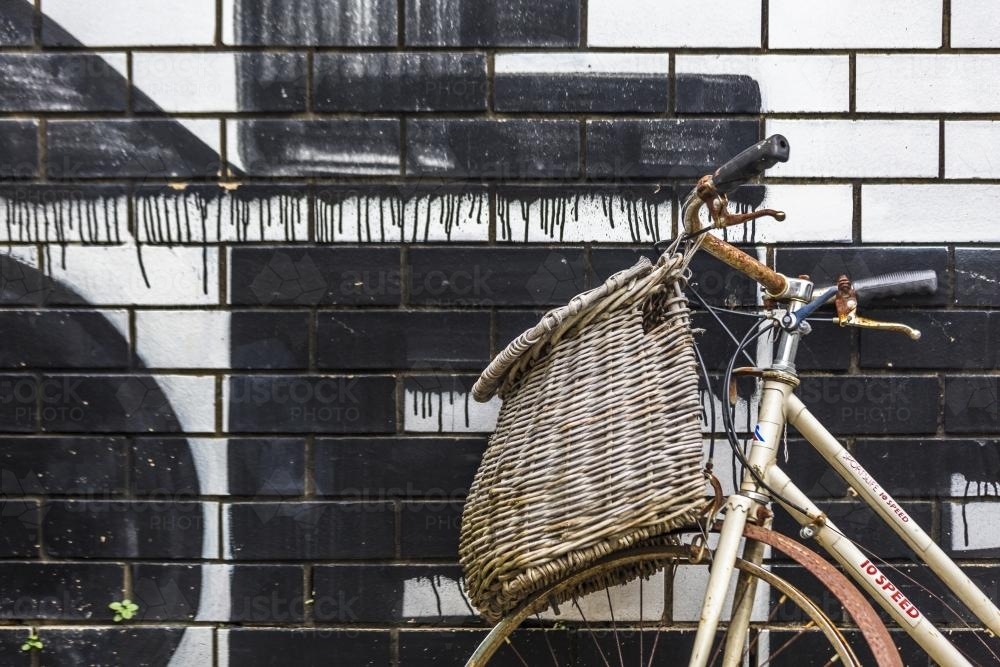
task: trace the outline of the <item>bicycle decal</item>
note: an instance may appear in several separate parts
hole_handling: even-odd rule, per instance
[[[871,583],[880,588],[887,593],[891,593],[890,598],[907,617],[907,621],[910,625],[915,627],[921,618],[922,614],[894,584],[873,564],[868,559],[859,564],[859,569]]]
[[[910,523],[910,517],[890,495],[882,489],[882,488],[868,472],[858,461],[845,451],[840,456],[841,459],[849,469],[857,473],[858,477],[865,485],[869,487],[874,495],[899,518],[902,523]]]

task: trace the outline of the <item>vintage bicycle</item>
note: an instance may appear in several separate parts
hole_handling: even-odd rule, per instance
[[[466,664],[641,665],[904,665],[896,646],[902,634],[889,632],[885,621],[906,633],[938,665],[999,664],[1000,611],[843,445],[828,431],[793,392],[800,383],[795,363],[800,340],[824,306],[833,305],[839,325],[885,330],[919,338],[919,332],[903,324],[873,321],[858,315],[859,299],[935,291],[935,272],[913,271],[818,287],[806,276],[786,277],[711,232],[766,216],[784,219],[782,212],[766,209],[738,214],[729,211],[728,193],[789,157],[788,141],[777,134],[745,150],[697,184],[682,206],[683,233],[654,264],[643,262],[550,313],[497,356],[473,389],[480,401],[498,393],[505,401],[495,434],[471,490],[464,516],[460,551],[470,598],[495,625]],[[696,392],[710,380],[694,346],[684,288],[690,280],[690,256],[702,249],[763,286],[763,312],[736,346],[721,381],[723,396],[741,375],[759,382],[757,419],[745,443],[734,422],[733,400],[720,407],[727,439],[742,470],[737,490],[725,498],[711,468],[702,469],[702,401]],[[966,632],[960,651],[908,595],[909,577],[845,534],[790,478],[778,461],[787,425],[793,427],[844,481],[978,619],[949,629],[952,638]],[[742,354],[764,340],[774,357],[766,367],[735,367]],[[774,504],[781,506],[801,527],[798,540],[772,530]],[[840,568],[810,549],[810,542],[821,546]]]

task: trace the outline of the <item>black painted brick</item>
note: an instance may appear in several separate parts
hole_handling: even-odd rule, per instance
[[[739,75],[678,74],[676,78],[676,96],[674,104],[676,113],[759,113],[761,108],[761,94],[759,85],[751,76]]]
[[[236,6],[235,43],[242,45],[319,46],[395,46],[397,41],[397,3],[393,0],[341,0],[335,3],[324,0],[292,0],[277,2],[270,0],[238,0]]]
[[[296,629],[244,628],[228,630],[229,664],[250,667],[286,667],[290,655],[294,655],[296,661],[306,665],[330,663],[331,656],[336,656],[338,663],[355,667],[383,667],[390,664],[390,633],[386,631],[359,631],[322,628],[312,629]]]
[[[1000,279],[1000,249],[992,248],[955,248],[955,303],[961,306],[988,307],[1000,307],[1000,291],[997,287],[997,283]]]
[[[129,364],[128,343],[120,336],[110,336],[112,325],[100,311],[75,310],[7,310],[0,313],[0,331],[4,331],[5,343],[0,350],[0,368],[127,368]]]
[[[102,558],[203,558],[203,534],[207,528],[202,504],[185,500],[159,501],[121,500],[111,501],[47,501],[43,522],[44,545],[48,554],[58,557]]]
[[[790,437],[787,441],[788,461],[784,460],[785,450],[781,449],[778,464],[806,494],[814,500],[843,498],[846,492],[847,485],[812,446],[804,440]],[[728,452],[728,448],[722,443],[723,451]]]
[[[270,248],[234,248],[231,253],[231,304],[251,306],[376,305],[396,305],[400,303],[401,288],[400,253],[399,248],[348,247],[333,248],[311,247],[274,247]]]
[[[53,291],[51,282],[40,272],[7,255],[0,254],[0,304],[9,305],[44,305]]]
[[[852,348],[856,335],[851,329],[838,327],[832,323],[822,322],[813,322],[810,334],[801,337],[795,363],[799,370],[845,371],[849,368]]]
[[[303,619],[310,604],[305,593],[302,567],[286,565],[269,565],[261,566],[239,565],[233,567],[233,574],[230,585],[232,620],[246,622],[281,623],[297,622]]]
[[[953,491],[952,476],[959,475],[970,484],[969,492],[977,495],[980,490],[1000,481],[1000,441],[992,440],[932,439],[904,440],[859,439],[856,444],[856,457],[890,494],[898,498],[929,498],[961,496]]]
[[[406,41],[407,45],[432,46],[578,46],[580,39],[580,0],[469,0],[459,3],[452,3],[441,0],[406,0]]]
[[[234,495],[258,497],[277,496],[301,496],[305,490],[305,440],[296,438],[230,438],[228,444],[228,469],[229,492]]]
[[[593,120],[587,122],[587,175],[598,177],[696,177],[710,172],[758,139],[759,129],[756,121],[741,120],[673,119],[649,119],[645,120]]]
[[[995,337],[989,335],[992,316],[985,312],[947,310],[943,311],[923,310],[914,312],[863,310],[864,316],[877,320],[900,322],[918,329],[922,335],[916,342],[903,335],[876,331],[860,331],[861,367],[902,369],[917,368],[939,369],[960,368],[982,369],[995,367],[996,356],[1000,351],[996,346]]]
[[[934,433],[937,427],[939,408],[939,390],[937,378],[922,376],[812,376],[803,378],[798,393],[807,407],[831,432],[839,434],[905,434]]]
[[[5,498],[0,501],[0,557],[7,558],[37,558],[39,554],[39,535],[38,531],[41,521],[41,510],[38,502],[33,500],[24,500]],[[3,477],[7,478],[5,470]]]
[[[574,247],[561,247],[557,249],[535,248],[414,247],[409,252],[410,268],[408,291],[409,303],[425,305],[452,304],[484,306],[496,305],[529,306],[561,305],[587,287],[587,273],[582,249]]]
[[[41,389],[37,378],[27,375],[2,374],[0,378],[0,421],[4,426],[4,430],[10,432],[33,432],[38,430],[41,408],[50,406],[41,404]]]
[[[985,432],[991,434],[1000,434],[1000,376],[992,375],[979,375],[977,376],[946,376],[944,398],[944,427],[946,432],[957,434]]]
[[[126,441],[121,437],[5,437],[0,440],[0,491],[4,496],[62,494],[120,494],[126,491]]]
[[[403,502],[400,509],[400,555],[404,558],[445,558],[458,560],[458,547],[462,508],[462,501],[444,501],[437,499],[425,502]]]
[[[576,177],[580,172],[580,140],[579,123],[570,120],[506,119],[412,119],[407,119],[407,152],[406,171],[408,175],[499,178],[529,178]]]
[[[436,614],[434,605],[437,600],[447,603],[453,602],[461,574],[461,567],[444,565],[331,565],[315,567],[313,573],[313,595],[316,607],[316,620],[343,623],[378,623],[417,620],[422,623],[467,622],[475,618],[475,611],[466,603],[457,614],[451,603]],[[404,597],[410,597],[410,604],[416,606],[415,596],[426,595],[422,602],[429,605],[420,605],[419,616],[405,614]],[[405,591],[408,585],[417,589]]]
[[[139,621],[178,620],[195,620],[202,588],[206,586],[202,579],[202,565],[170,564],[135,564],[131,566],[132,584],[132,594],[130,599],[140,607],[134,617]]]
[[[287,312],[234,311],[231,315],[231,369],[279,369],[308,368],[309,345],[308,341],[309,317],[307,313]]]
[[[520,334],[533,327],[540,321],[545,312],[544,310],[497,310],[494,315],[495,321],[494,354],[499,353]]]
[[[438,667],[463,667],[466,657],[473,652],[485,636],[485,631],[448,629],[450,630],[404,630],[399,633],[399,652],[401,665],[423,665],[432,664]],[[501,646],[490,661],[500,667],[515,667],[525,663],[533,665],[551,662],[555,664],[590,664],[586,662],[569,663],[575,647],[571,641],[571,632],[556,630],[529,630],[519,629],[512,638],[512,644]],[[661,632],[659,636],[660,641],[656,655],[669,656],[678,654],[669,643],[670,632]],[[651,633],[647,633],[645,648],[647,659],[654,639]],[[599,635],[587,633],[585,638],[581,632],[582,644],[594,645],[592,638]],[[616,649],[608,645],[604,656],[617,656]],[[638,664],[642,661],[637,654],[629,664]],[[599,664],[603,663],[598,656],[590,656]],[[625,632],[620,632],[618,636],[623,637]]]
[[[173,120],[106,119],[102,120],[51,120],[47,126],[47,143],[46,168],[50,177],[62,179],[107,177],[148,179],[212,177],[220,172],[221,164],[215,147],[208,147],[180,124]]]
[[[107,607],[109,600],[120,599],[124,580],[122,567],[110,564],[61,563],[30,563],[6,562],[0,570],[0,618],[11,619],[87,619],[93,621],[110,620],[113,614]]]
[[[297,112],[306,110],[307,92],[307,64],[305,53],[236,53],[237,91],[239,111],[248,112]],[[158,112],[159,108],[155,101],[145,96],[140,89],[134,89],[134,107],[137,112]]]
[[[235,433],[255,432],[274,433],[375,433],[394,432],[396,428],[395,379],[391,376],[283,376],[231,376],[228,385],[229,431]]]
[[[43,662],[46,667],[118,667],[122,665],[142,665],[146,667],[168,667],[172,656],[184,637],[184,627],[148,626],[144,627],[54,628],[41,630],[40,637],[45,645]]]
[[[0,119],[0,179],[14,179],[31,178],[37,176],[39,172],[39,152],[38,125],[37,121],[31,121]]]
[[[350,560],[388,558],[394,556],[394,509],[387,503],[319,502],[285,502],[236,503],[223,509],[229,513],[231,543],[223,547],[229,549],[236,560],[303,560],[346,559]]]
[[[4,5],[4,10],[0,17],[0,46],[31,46],[34,41],[33,29],[35,17],[35,8],[32,3],[24,2],[9,2]]]
[[[50,375],[41,378],[44,401],[41,414],[42,430],[53,432],[175,432],[181,430],[181,424],[162,389],[157,383],[154,376],[130,375]]]
[[[778,248],[775,253],[777,270],[788,275],[808,274],[818,288],[835,284],[840,275],[845,274],[854,280],[901,271],[932,269],[937,273],[939,287],[934,295],[922,294],[885,298],[874,301],[869,308],[909,306],[923,307],[948,305],[951,300],[951,275],[948,269],[948,250],[943,247],[841,247],[815,248]],[[833,313],[830,309],[818,311],[822,314]]]
[[[405,497],[426,497],[431,499],[460,498],[466,495],[485,448],[485,438],[436,438],[369,438],[317,439],[313,449],[316,494],[361,499],[391,499]]]
[[[240,168],[244,173],[257,176],[315,176],[345,174],[350,175],[398,175],[400,168],[400,126],[398,120],[368,118],[360,119],[336,118],[332,119],[252,119],[235,121],[234,139],[238,139]]]
[[[126,80],[102,58],[93,54],[45,53],[2,53],[0,57],[0,111],[21,112],[44,111],[65,111],[112,112],[126,110]]]
[[[236,622],[276,623],[300,622],[304,617],[305,602],[302,567],[289,565],[233,565],[229,571],[230,600],[228,620]],[[194,620],[199,612],[200,592],[206,585],[202,580],[202,565],[164,564],[139,564],[132,566],[133,599],[140,607],[136,617],[143,621],[168,620]],[[225,576],[220,571],[208,576]]]
[[[481,369],[489,362],[489,314],[458,311],[381,311],[365,310],[318,314],[317,335],[317,367],[322,368],[345,369],[389,369],[432,368]]]
[[[137,438],[131,443],[132,455],[131,481],[134,492],[139,495],[148,495],[161,499],[165,496],[190,499],[205,491],[199,487],[199,477],[187,438],[173,437],[171,438]]]
[[[661,75],[618,73],[611,74],[582,72],[569,74],[538,72],[496,73],[494,85],[494,105],[497,111],[551,112],[648,113],[665,111],[667,107],[668,89],[668,77],[665,69]]]
[[[485,111],[487,98],[486,59],[482,53],[339,53],[317,54],[314,61],[314,97],[316,110],[323,111]]]
[[[29,667],[32,663],[31,654],[22,650],[22,646],[31,633],[31,629],[26,627],[20,628],[14,627],[0,630],[0,664],[7,665],[11,667]]]

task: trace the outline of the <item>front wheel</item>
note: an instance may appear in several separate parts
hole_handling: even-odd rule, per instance
[[[708,577],[707,559],[693,563],[689,545],[641,548],[611,556],[577,574],[566,578],[533,596],[494,627],[467,662],[467,667],[486,665],[608,667],[635,665],[642,667],[687,665],[695,636],[703,593]],[[756,584],[739,590],[757,590],[747,639],[737,655],[724,656],[728,627],[721,626],[708,664],[744,667],[830,665],[902,665],[894,646],[874,611],[853,587],[846,593],[842,586],[823,587],[812,599],[777,573],[787,569],[779,566],[770,570],[739,559],[736,565],[742,583]],[[598,580],[606,572],[654,563],[661,567],[652,576],[566,600],[567,592],[577,589],[582,582]],[[839,612],[844,603],[860,623],[840,628],[827,614]],[[783,536],[756,528],[755,537],[783,551]],[[862,633],[858,628],[870,627],[873,619],[882,632]],[[813,571],[822,570],[824,565],[806,566]],[[848,604],[842,596],[852,597]]]

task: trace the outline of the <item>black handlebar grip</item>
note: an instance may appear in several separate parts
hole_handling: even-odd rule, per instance
[[[784,136],[776,134],[747,148],[717,169],[713,176],[713,180],[716,190],[722,194],[727,194],[741,185],[761,174],[767,169],[779,162],[786,162],[789,157],[789,144]]]
[[[906,271],[871,277],[853,281],[853,286],[859,299],[864,300],[909,294],[918,294],[923,293],[932,294],[936,291],[938,283],[936,273],[932,270],[924,270],[922,271]]]

